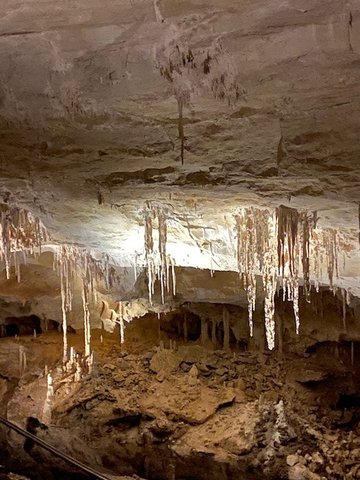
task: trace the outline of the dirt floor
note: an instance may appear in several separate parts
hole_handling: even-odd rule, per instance
[[[118,335],[92,331],[92,347],[95,353],[91,373],[82,372],[80,381],[76,381],[75,367],[64,370],[62,366],[62,334],[55,331],[39,335],[0,339],[0,378],[1,414],[84,463],[115,478],[126,476],[151,480],[226,480],[288,479],[292,480],[347,479],[360,478],[360,403],[359,372],[352,363],[348,344],[322,343],[301,354],[286,354],[250,351],[223,351],[195,342],[175,342],[163,332],[159,343],[159,332],[142,329],[142,335],[136,335],[135,327],[129,329],[126,343],[120,346]],[[81,479],[86,477],[14,433],[8,434],[0,428],[0,462],[9,470],[36,480]],[[69,344],[81,352],[83,348],[83,333],[69,334]],[[54,380],[54,396],[47,402],[47,376],[44,371],[50,372]],[[26,353],[26,369],[20,376],[19,361],[20,346]]]

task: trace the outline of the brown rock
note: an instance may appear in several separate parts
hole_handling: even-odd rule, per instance
[[[170,350],[162,349],[156,352],[152,358],[150,362],[150,368],[154,373],[158,373],[162,370],[166,376],[172,372],[176,371],[182,361],[182,357],[178,354],[180,353]]]
[[[296,454],[291,454],[293,455],[288,455],[286,459],[286,462],[288,466],[292,467],[298,463],[299,463],[299,456]]]

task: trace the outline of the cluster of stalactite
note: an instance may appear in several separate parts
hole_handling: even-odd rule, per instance
[[[36,255],[41,253],[41,245],[48,240],[48,235],[46,229],[40,220],[32,215],[29,211],[15,207],[10,207],[6,204],[2,203],[0,206],[0,259],[5,265],[6,278],[9,279],[11,268],[14,267],[17,279],[20,283],[20,267],[21,263],[26,263],[26,258],[28,254]]]
[[[315,284],[317,291],[318,291],[320,283],[320,279],[325,277],[325,271],[329,282],[330,290],[335,291],[336,289],[334,283],[335,278],[337,278],[339,274],[339,251],[346,252],[346,245],[341,245],[341,236],[337,230],[333,229],[315,229],[313,232],[310,244],[311,248],[314,253],[312,260],[312,264],[314,272]]]
[[[167,240],[167,224],[166,213],[164,209],[158,206],[147,204],[144,211],[144,218],[145,236],[144,241],[145,259],[145,263],[148,279],[148,290],[149,300],[151,304],[155,291],[156,280],[160,282],[161,303],[165,303],[165,295],[171,291],[175,297],[176,291],[176,286],[175,265],[173,259],[168,255],[166,250]],[[156,249],[154,238],[154,231],[157,227],[158,233],[158,244]]]
[[[253,334],[253,314],[256,303],[257,277],[262,277],[265,299],[265,322],[267,342],[270,349],[275,348],[275,323],[274,319],[276,290],[281,287],[283,292],[283,299],[293,303],[296,330],[297,334],[300,328],[299,305],[299,286],[301,280],[305,297],[309,302],[312,283],[318,289],[326,268],[330,286],[334,290],[334,279],[338,274],[339,240],[337,231],[333,229],[317,229],[317,212],[301,212],[285,206],[281,206],[273,210],[250,207],[241,209],[236,216],[238,270],[248,297],[249,321],[250,336]]]
[[[265,318],[267,341],[270,348],[273,348],[274,342],[274,333],[275,329],[274,322],[275,297],[277,276],[277,251],[276,232],[277,222],[275,213],[268,210],[262,210],[251,207],[249,208],[243,208],[236,217],[238,270],[248,297],[248,306],[250,335],[253,336],[253,315],[256,305],[257,275],[262,275],[265,298]]]
[[[105,257],[103,262],[97,261],[93,258],[87,250],[73,246],[65,245],[60,245],[54,256],[54,267],[60,276],[61,296],[63,343],[63,361],[68,362],[67,320],[68,316],[71,311],[76,282],[80,280],[81,284],[81,294],[83,309],[84,332],[85,344],[85,357],[91,356],[91,333],[89,304],[97,301],[96,292],[96,286],[99,281],[104,280],[105,285],[111,285],[114,280],[113,270],[109,265],[109,258]]]

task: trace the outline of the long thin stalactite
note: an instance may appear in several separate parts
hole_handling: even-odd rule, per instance
[[[338,231],[334,229],[317,229],[317,212],[300,212],[295,209],[280,205],[277,209],[263,209],[252,207],[242,208],[235,217],[236,222],[238,271],[247,294],[248,299],[249,325],[250,336],[253,336],[253,313],[256,307],[256,300],[259,276],[261,278],[264,291],[265,328],[268,347],[272,350],[275,346],[275,295],[278,287],[282,287],[283,295],[283,301],[289,301],[293,303],[296,333],[299,333],[300,325],[299,293],[301,283],[306,300],[310,302],[310,292],[313,284],[318,289],[326,271],[330,288],[334,290],[334,280],[339,276],[339,254],[341,250]]]

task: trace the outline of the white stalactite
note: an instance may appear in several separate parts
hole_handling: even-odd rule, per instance
[[[91,335],[90,316],[88,300],[88,291],[87,286],[85,280],[83,280],[82,300],[83,308],[84,330],[85,357],[89,357],[91,353]]]
[[[41,253],[42,244],[49,238],[46,229],[40,220],[27,211],[16,207],[11,207],[7,204],[0,203],[0,261],[4,263],[5,267],[6,278],[10,280],[11,269],[14,267],[16,277],[19,283],[21,281],[20,268],[21,263],[20,258],[21,257],[26,264],[26,255],[36,255]]]
[[[68,359],[68,345],[67,332],[68,320],[67,315],[72,309],[72,304],[75,288],[75,279],[81,279],[81,294],[83,309],[84,339],[85,357],[91,356],[91,333],[90,310],[89,306],[91,302],[96,303],[97,299],[96,286],[98,281],[103,280],[106,288],[111,288],[115,279],[114,270],[110,265],[108,256],[103,257],[102,261],[96,261],[87,250],[71,246],[63,245],[58,247],[54,263],[54,267],[60,276],[61,304],[63,323],[63,360],[65,364]]]
[[[237,250],[238,271],[248,298],[249,330],[253,335],[253,313],[256,307],[257,277],[262,277],[265,299],[264,309],[265,313],[266,336],[269,349],[273,349],[275,345],[275,323],[274,319],[275,305],[275,293],[279,283],[283,289],[283,301],[292,301],[293,307],[296,333],[299,333],[300,327],[299,293],[301,280],[306,300],[310,300],[311,282],[318,292],[323,276],[326,270],[331,289],[335,290],[334,281],[338,276],[339,255],[341,240],[339,232],[333,229],[316,229],[317,217],[316,212],[300,212],[288,207],[281,206],[273,210],[250,207],[242,208],[236,216]]]
[[[153,206],[147,202],[144,211],[144,227],[145,231],[144,242],[145,264],[148,278],[148,293],[150,305],[152,303],[157,280],[160,284],[160,293],[161,301],[164,305],[166,298],[166,293],[171,292],[175,297],[176,291],[175,266],[174,262],[168,254],[166,250],[167,242],[167,222],[166,213],[163,208]],[[158,238],[157,249],[154,236],[156,229]],[[172,290],[170,287],[172,283]]]

